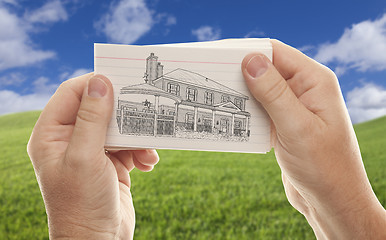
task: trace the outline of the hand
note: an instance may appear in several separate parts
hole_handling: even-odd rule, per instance
[[[273,40],[273,65],[264,55],[256,53],[246,56],[242,63],[242,69],[245,80],[252,94],[264,106],[272,121],[272,143],[278,163],[281,169],[284,186],[287,197],[292,206],[305,216],[319,239],[367,239],[372,234],[385,234],[386,218],[386,213],[373,192],[364,169],[357,141],[345,105],[336,76],[332,71],[296,50],[278,41]]]
[[[60,86],[43,111],[35,126],[28,145],[28,153],[32,161],[46,207],[49,229],[50,239],[68,238],[75,239],[115,239],[119,237],[132,240],[134,231],[135,221],[134,209],[131,196],[129,172],[135,167],[143,171],[150,171],[158,161],[158,154],[153,150],[119,151],[109,153],[105,152],[104,146],[107,127],[111,117],[113,105],[113,94],[111,82],[105,76],[89,74],[66,81]]]

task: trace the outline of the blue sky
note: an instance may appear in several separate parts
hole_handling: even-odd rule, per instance
[[[29,1],[23,0],[0,0],[0,114],[38,109],[42,109],[59,84],[69,78],[83,74],[93,70],[93,43],[154,44],[211,40],[229,38],[258,37],[276,38],[299,49],[334,70],[338,76],[352,121],[356,123],[386,115],[386,4],[385,0],[363,1],[356,0],[346,1],[314,1],[310,0],[294,1],[269,1],[249,0],[243,1],[213,0],[118,0],[112,1],[64,0]]]

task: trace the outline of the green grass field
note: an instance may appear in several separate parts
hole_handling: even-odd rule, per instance
[[[227,153],[159,150],[160,162],[152,172],[144,173],[134,170],[132,174],[132,190],[137,216],[135,239],[288,239],[314,239],[313,232],[302,215],[292,208],[286,199],[281,181],[280,171],[272,152],[266,155]],[[26,145],[33,126],[40,112],[27,112],[23,113],[0,116],[0,239],[48,239],[47,225],[44,206],[30,161],[26,153]],[[386,206],[386,117],[355,126],[367,172],[374,189],[383,206]]]

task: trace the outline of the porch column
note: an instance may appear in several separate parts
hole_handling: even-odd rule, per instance
[[[196,132],[197,130],[198,113],[198,108],[196,105],[194,108],[194,127],[193,131]]]
[[[249,125],[250,117],[246,117],[246,127],[245,125],[246,129],[246,133],[248,137]]]
[[[120,113],[121,117],[120,120],[120,124],[119,133],[122,134],[123,134],[123,126],[124,120],[123,122],[124,114],[124,110],[123,108],[125,107],[121,106]]]
[[[159,109],[159,95],[155,95],[155,111],[158,115]]]
[[[155,117],[154,122],[154,136],[158,135],[157,134],[158,124],[158,114],[159,108],[158,110],[159,106],[159,96],[157,95],[155,95],[155,110],[154,119]]]
[[[173,131],[173,135],[175,135],[176,131],[176,129],[178,121],[178,111],[179,103],[177,102],[175,102],[175,107],[174,122]]]
[[[229,135],[233,136],[234,135],[234,131],[235,119],[235,115],[233,112],[232,114],[231,129],[231,134]]]
[[[212,124],[211,125],[212,133],[214,133],[215,124],[215,120],[216,110],[212,110]]]

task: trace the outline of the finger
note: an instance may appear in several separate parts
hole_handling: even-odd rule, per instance
[[[107,129],[112,113],[113,103],[113,92],[111,83],[105,76],[99,75],[95,75],[89,79],[87,86],[83,92],[81,103],[76,117],[76,121],[70,143],[67,149],[67,155],[71,155],[64,159],[73,162],[68,162],[77,166],[98,166],[97,160],[103,160],[102,153],[104,156],[104,146]]]
[[[273,64],[280,74],[287,82],[291,89],[300,100],[305,107],[313,113],[317,114],[319,118],[327,122],[333,122],[337,115],[330,112],[337,112],[346,111],[346,109],[338,80],[333,72],[329,68],[308,57],[298,50],[279,41],[275,40],[271,40],[273,48]]]
[[[136,157],[134,154],[133,162],[135,166],[135,167],[141,171],[145,172],[149,172],[149,171],[153,170],[154,166],[152,165],[145,165],[140,162]]]
[[[130,188],[131,184],[130,179],[129,172],[125,165],[117,158],[113,155],[108,155],[108,156],[112,162],[115,168],[117,173],[118,181],[121,182]]]
[[[305,65],[309,65],[310,58],[306,57],[303,53],[296,49],[277,40],[272,39],[271,42],[273,49],[273,64],[281,75],[282,75],[285,80],[289,79],[293,77],[305,67]]]
[[[38,167],[38,162],[41,163],[47,154],[52,154],[51,145],[47,144],[48,141],[59,143],[55,146],[59,147],[60,143],[64,141],[68,142],[72,133],[72,127],[71,125],[75,123],[76,116],[79,108],[82,95],[88,80],[94,73],[90,73],[85,75],[65,81],[59,87],[55,93],[51,98],[43,110],[35,126],[28,144],[27,149],[29,155],[35,167]],[[59,149],[57,149],[56,153],[60,153]]]
[[[66,81],[61,84],[44,109],[39,119],[40,124],[44,126],[49,125],[53,123],[56,124],[58,123],[64,125],[70,124],[75,122],[76,116],[79,109],[80,104],[82,96],[88,80],[93,76],[93,73],[89,73],[79,77],[71,79]]]
[[[292,90],[298,98],[308,91],[316,86],[321,84],[321,79],[324,77],[319,75],[322,73],[324,75],[328,71],[326,67],[320,64],[314,60],[308,57],[298,50],[281,42],[277,40],[271,40],[273,48],[273,64],[282,77],[285,79]],[[321,71],[321,68],[325,68],[326,71]],[[320,89],[317,90],[320,92]]]
[[[136,166],[139,170],[147,172],[152,170],[154,168],[153,166],[157,163],[159,159],[158,155],[156,151],[151,149],[147,149],[143,150],[123,150],[112,154],[118,158],[119,159],[129,172]]]
[[[152,169],[153,171],[154,166],[158,161],[158,155],[156,151],[151,149],[146,149],[144,150],[137,150],[133,151],[134,159],[133,157],[134,166],[143,172],[150,172]]]
[[[148,166],[152,166],[157,164],[159,160],[159,157],[157,152],[153,149],[146,149],[142,150],[137,150],[133,151],[133,155],[134,154],[136,159],[142,164]]]
[[[287,136],[297,132],[304,127],[305,122],[303,121],[310,119],[311,112],[307,110],[305,106],[301,103],[289,86],[286,81],[265,55],[257,53],[246,55],[242,63],[242,71],[248,87],[253,96],[261,103],[271,118],[278,132],[287,134]]]
[[[133,156],[133,151],[129,150],[121,150],[111,154],[114,156],[125,166],[128,171],[129,172],[133,170],[135,166],[134,167]]]

